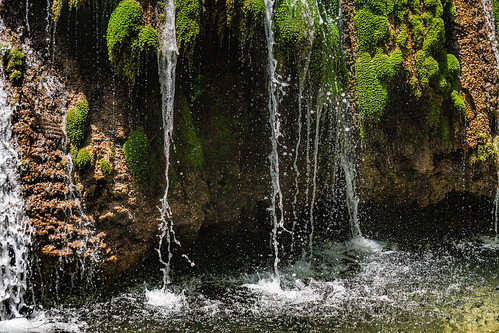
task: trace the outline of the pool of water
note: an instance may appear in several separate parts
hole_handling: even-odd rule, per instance
[[[499,242],[491,238],[476,238],[472,240],[455,240],[441,244],[402,244],[357,238],[343,243],[325,242],[316,251],[312,259],[298,258],[283,264],[278,278],[268,269],[229,270],[224,267],[192,276],[188,272],[180,274],[166,291],[153,284],[139,283],[125,292],[103,301],[83,306],[62,306],[34,314],[32,319],[19,325],[31,325],[27,331],[60,332],[499,332]]]

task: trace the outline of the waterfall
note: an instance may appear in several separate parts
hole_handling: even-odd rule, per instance
[[[491,0],[481,0],[484,13],[485,23],[487,31],[487,35],[496,60],[496,65],[499,72],[499,48],[496,31],[496,24],[493,11],[493,6]],[[494,202],[494,225],[495,237],[498,238],[498,230],[499,208],[499,168],[497,174],[498,180],[498,184],[496,190],[496,194]],[[496,126],[495,133],[497,137],[499,130],[499,123],[496,117]],[[494,141],[494,145],[496,153],[499,152],[495,138]],[[496,162],[499,162],[499,159],[496,159]]]
[[[173,239],[178,245],[173,228],[172,215],[168,200],[169,181],[168,180],[170,146],[171,146],[173,127],[175,84],[175,75],[176,63],[178,51],[176,41],[175,18],[175,5],[174,0],[167,0],[164,5],[164,13],[165,15],[163,23],[159,18],[158,26],[160,47],[158,53],[158,66],[161,94],[163,98],[162,107],[162,116],[164,135],[164,143],[165,169],[166,185],[163,197],[161,201],[161,215],[159,229],[161,233],[159,243],[157,250],[160,262],[163,266],[163,288],[170,283],[170,264],[172,256],[171,247]],[[166,260],[163,256],[161,250],[165,237],[168,252]]]
[[[0,78],[0,220],[2,232],[0,234],[0,259],[1,263],[0,278],[0,319],[4,320],[14,317],[20,317],[20,312],[25,305],[23,299],[27,286],[28,255],[31,242],[30,232],[24,217],[21,187],[18,181],[17,170],[19,163],[17,154],[11,143],[12,134],[11,127],[12,110],[9,103],[3,82]]]
[[[279,177],[280,173],[279,168],[278,141],[281,136],[281,127],[278,110],[278,98],[277,93],[279,81],[277,75],[277,61],[274,56],[274,46],[275,42],[274,35],[274,25],[273,21],[275,0],[265,0],[265,18],[264,23],[268,55],[268,86],[269,94],[268,98],[269,120],[271,131],[271,140],[272,150],[269,156],[270,164],[270,170],[272,185],[271,206],[269,208],[273,225],[272,234],[272,243],[274,251],[274,272],[278,282],[279,280],[279,272],[278,268],[279,260],[279,234],[284,228],[284,218],[283,197]]]

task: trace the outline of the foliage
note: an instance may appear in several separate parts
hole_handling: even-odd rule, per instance
[[[179,48],[183,48],[188,53],[192,53],[197,39],[200,32],[201,9],[202,9],[200,0],[176,0],[176,22],[177,44]]]
[[[470,164],[474,164],[478,162],[485,162],[490,158],[495,158],[496,155],[494,147],[492,140],[489,139],[486,143],[478,144],[476,153],[470,158]]]
[[[75,160],[75,164],[77,168],[81,171],[83,171],[89,168],[92,163],[92,159],[90,154],[87,149],[84,148],[80,150],[79,151]]]
[[[52,15],[52,19],[56,25],[58,21],[62,12],[62,9],[65,3],[68,2],[69,6],[70,9],[77,8],[84,3],[88,1],[89,0],[53,0],[52,3],[51,9]]]
[[[368,8],[363,8],[358,10],[354,19],[354,23],[357,30],[358,42],[360,51],[372,51],[376,45],[386,40],[388,36],[388,18],[385,16],[376,14]]]
[[[278,5],[275,12],[276,38],[279,45],[287,49],[292,48],[300,48],[306,45],[311,45],[319,19],[318,10],[315,1],[296,1],[292,2],[287,0],[281,0]]]
[[[142,27],[143,19],[143,10],[139,3],[135,0],[122,0],[114,10],[111,15],[108,24],[106,38],[107,36],[107,44],[109,60],[113,62],[119,73],[127,77],[133,81],[137,72],[138,72],[141,53],[146,52],[155,52],[159,45],[158,31],[150,26]]]
[[[85,137],[89,108],[87,100],[76,104],[76,106],[70,110],[68,112],[66,116],[66,123],[67,133],[69,138],[72,145],[78,148],[83,144]]]
[[[2,45],[0,48],[0,55],[3,67],[5,74],[8,78],[14,85],[18,85],[22,82],[24,62],[25,57],[24,53],[17,48],[7,45]]]
[[[112,174],[114,170],[113,169],[110,164],[105,158],[101,159],[99,163],[102,173],[104,176],[108,176]]]
[[[146,188],[152,177],[152,172],[151,168],[152,166],[150,150],[150,144],[148,139],[142,128],[137,128],[129,134],[128,138],[123,146],[124,157],[129,170],[140,185],[142,189]]]
[[[150,26],[146,26],[141,28],[138,36],[138,42],[140,50],[146,52],[154,52],[158,49],[159,45],[159,40],[158,33],[156,29]]]
[[[388,98],[388,84],[393,78],[401,72],[402,68],[402,51],[396,50],[389,56],[382,54],[378,54],[373,58],[366,52],[362,53],[356,63],[356,73],[358,98],[361,120],[366,121],[377,118],[383,114]]]

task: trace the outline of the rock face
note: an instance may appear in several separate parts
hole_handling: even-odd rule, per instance
[[[350,82],[342,89],[348,90],[357,150],[358,185],[363,203],[426,206],[437,203],[453,191],[493,197],[497,183],[492,144],[496,115],[498,70],[486,30],[481,1],[442,1],[443,9],[424,7],[409,9],[407,14],[396,12],[376,13],[386,25],[385,37],[372,46],[360,35],[356,16],[362,9],[367,16],[372,8],[360,8],[360,1],[342,0],[342,34],[332,26],[325,32],[312,15],[297,18],[297,26],[315,30],[310,34],[286,25],[292,15],[278,22],[276,37],[281,43],[276,49],[282,83],[280,111],[283,135],[280,139],[281,177],[287,222],[307,221],[303,233],[315,225],[329,231],[345,212],[339,207],[345,193],[336,188],[338,141],[338,117],[330,100],[323,98],[325,81],[338,102],[343,81]],[[114,5],[107,1],[83,1],[73,10],[65,1],[56,26],[45,4],[30,3],[27,16],[24,2],[0,2],[0,14],[10,31],[1,32],[26,53],[23,84],[12,88],[17,110],[15,129],[22,159],[21,172],[28,216],[37,233],[38,255],[50,266],[57,257],[97,257],[104,277],[115,279],[138,268],[157,248],[160,199],[165,187],[161,104],[155,52],[139,53],[135,77],[129,78],[119,74],[121,70],[109,61],[105,35]],[[177,27],[181,49],[177,65],[173,145],[170,155],[169,198],[175,229],[185,248],[174,248],[179,253],[205,234],[257,233],[270,228],[267,211],[271,189],[269,172],[270,130],[268,122],[266,54],[262,1],[251,0],[240,3],[217,1],[193,1],[194,5],[179,0],[176,11],[182,25]],[[71,167],[71,144],[66,137],[65,117],[69,110],[85,99],[90,107],[83,142],[76,150],[85,149],[92,158],[88,166],[80,169]],[[444,26],[445,39],[440,38],[438,48],[449,64],[457,57],[461,70],[455,78],[446,68],[424,81],[424,73],[418,64],[420,57],[430,72],[438,53],[417,44],[416,23],[422,23],[427,41],[431,29],[423,25],[430,21]],[[140,183],[128,167],[123,147],[131,132],[141,127],[150,146],[147,184]],[[391,66],[371,82],[381,95],[382,112],[370,119],[358,72],[371,73],[376,59]],[[154,25],[154,1],[141,1],[143,26]],[[344,49],[325,61],[320,52],[337,49],[341,40]],[[336,4],[329,5],[326,14],[336,18]],[[360,66],[368,58],[369,70]],[[350,75],[342,75],[345,63]]]

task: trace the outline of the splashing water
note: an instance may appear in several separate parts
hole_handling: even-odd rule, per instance
[[[21,316],[20,312],[25,305],[24,300],[24,295],[27,289],[28,257],[31,240],[30,231],[24,217],[23,202],[20,185],[18,181],[17,169],[19,164],[17,153],[11,143],[12,136],[11,127],[12,108],[10,107],[3,79],[0,79],[0,226],[1,230],[0,235],[0,320]]]
[[[271,131],[271,138],[272,150],[269,156],[270,164],[270,171],[272,183],[272,191],[270,211],[273,224],[272,235],[272,243],[274,251],[274,270],[277,280],[279,280],[279,272],[278,268],[279,262],[279,233],[284,230],[284,216],[283,197],[279,177],[280,173],[279,168],[278,140],[282,136],[278,108],[279,105],[277,96],[279,80],[277,74],[277,61],[274,56],[274,46],[275,42],[274,35],[274,25],[273,21],[275,0],[265,0],[265,18],[264,25],[267,44],[268,60],[268,84],[269,94],[268,98],[269,120]]]

